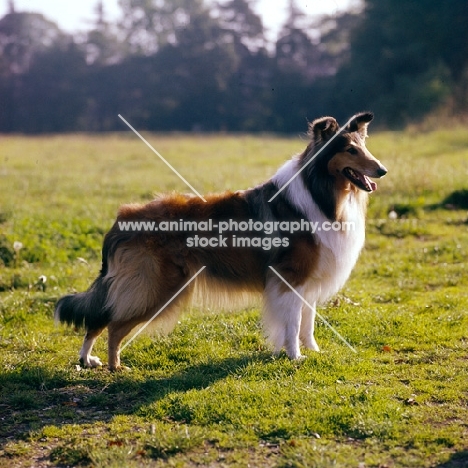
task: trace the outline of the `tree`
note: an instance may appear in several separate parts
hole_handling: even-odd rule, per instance
[[[424,0],[366,0],[361,23],[355,30],[351,38],[350,62],[338,73],[338,92],[343,100],[355,107],[365,107],[376,108],[383,117],[382,122],[394,126],[400,126],[420,118],[432,109],[443,102],[452,92],[452,88],[466,68],[468,61],[468,8],[465,0],[449,0],[445,2],[428,2]]]
[[[86,66],[85,53],[71,40],[68,44],[57,44],[40,53],[35,54],[31,62],[28,72],[20,76],[21,93],[16,103],[17,121],[17,130],[28,133],[76,131],[79,127],[79,122],[85,108],[85,86]]]
[[[175,44],[177,31],[186,27],[190,21],[190,16],[207,13],[203,0],[118,0],[122,11],[122,18],[120,22],[120,29],[124,36],[124,42],[127,46],[130,54],[137,54],[150,55],[155,53],[162,47],[168,44]]]
[[[242,53],[243,47],[249,50],[258,50],[265,47],[265,43],[264,28],[262,20],[260,16],[254,12],[251,6],[252,0],[229,0],[225,3],[220,3],[216,4],[218,20],[221,29],[227,32],[231,41],[235,44],[237,50]]]
[[[310,67],[319,56],[318,50],[312,42],[304,27],[305,14],[298,8],[294,0],[289,0],[289,10],[288,17],[281,31],[276,44],[276,60],[280,69],[287,72],[295,72],[305,76],[304,77],[308,76],[311,69]]]
[[[351,11],[332,16],[322,16],[314,27],[320,35],[318,46],[320,53],[320,58],[312,64],[316,69],[316,76],[334,76],[341,66],[349,62],[350,56],[350,40],[351,36],[360,23],[360,12]]]
[[[16,13],[12,4],[9,13],[0,19],[0,73],[6,75],[23,73],[28,70],[34,54],[45,50],[54,44],[67,41],[67,37],[58,27],[55,23],[46,19],[42,14],[32,13]]]
[[[123,59],[124,55],[124,48],[119,38],[115,27],[109,23],[106,19],[103,1],[99,0],[96,5],[95,10],[97,16],[92,29],[87,33],[86,42],[86,51],[88,63],[103,66],[107,64],[116,63]]]
[[[68,38],[54,23],[46,19],[43,15],[34,13],[20,13],[15,11],[14,4],[10,2],[10,12],[0,19],[0,92],[2,104],[0,108],[0,128],[6,131],[15,131],[23,124],[20,107],[23,103],[24,88],[23,77],[30,69],[35,57],[57,44],[63,44],[67,42]]]
[[[165,42],[161,39],[162,29],[154,32],[158,42],[157,51],[143,53],[142,49],[129,55],[122,61],[109,69],[105,67],[93,74],[92,82],[94,109],[94,115],[99,115],[102,121],[108,122],[115,113],[115,101],[119,102],[121,107],[137,127],[158,130],[182,129],[187,130],[194,128],[216,130],[224,126],[228,113],[226,107],[226,95],[231,77],[239,65],[240,60],[231,41],[226,40],[226,33],[209,11],[200,4],[194,6],[189,0],[179,3],[180,8],[185,7],[184,14],[179,10],[178,15],[185,17],[184,25],[171,31],[170,39]],[[150,13],[154,22],[161,11],[174,6],[168,2],[152,2]],[[102,91],[101,82],[106,82],[114,94],[110,97],[108,90]],[[137,11],[130,15],[138,18]],[[136,10],[143,12],[140,5]]]

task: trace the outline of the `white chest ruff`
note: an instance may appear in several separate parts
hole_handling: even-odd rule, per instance
[[[311,280],[309,289],[311,296],[315,296],[316,302],[323,302],[327,300],[341,289],[349,277],[355,265],[364,244],[365,236],[365,226],[363,215],[353,217],[345,217],[347,224],[342,224],[342,231],[317,231],[316,236],[319,241],[320,249],[319,262]]]
[[[314,234],[319,244],[319,256],[318,263],[306,287],[308,300],[315,302],[324,302],[336,293],[345,283],[355,265],[365,240],[365,217],[354,195],[350,193],[345,203],[340,230],[337,223],[332,223],[321,211],[304,184],[302,179],[299,175],[288,185],[284,191],[285,196],[304,213],[308,221],[313,222],[317,229]],[[297,160],[293,159],[284,164],[273,178],[278,187],[282,187],[298,170]]]

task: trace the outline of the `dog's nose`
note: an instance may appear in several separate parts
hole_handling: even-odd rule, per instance
[[[386,175],[388,171],[387,170],[384,166],[381,166],[377,171],[378,177],[382,177]]]

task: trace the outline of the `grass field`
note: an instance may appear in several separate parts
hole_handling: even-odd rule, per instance
[[[345,289],[319,312],[357,349],[356,355],[319,322],[316,334],[322,353],[308,352],[305,361],[293,362],[283,356],[273,358],[260,329],[258,303],[243,311],[201,314],[197,309],[188,310],[174,332],[166,337],[141,336],[123,351],[122,360],[132,370],[112,374],[106,369],[83,369],[76,365],[83,333],[53,324],[53,307],[59,295],[86,289],[99,271],[101,242],[121,203],[149,200],[155,192],[188,189],[134,134],[98,136],[0,137],[0,388],[0,467],[86,466],[109,467],[165,466],[340,467],[468,467],[468,132],[463,129],[421,134],[400,133],[372,134],[367,145],[390,171],[370,199],[367,244]],[[245,188],[269,178],[283,161],[306,145],[303,137],[147,135],[152,144],[201,192]],[[96,344],[97,355],[106,358],[106,335]],[[388,218],[391,210],[399,216]]]

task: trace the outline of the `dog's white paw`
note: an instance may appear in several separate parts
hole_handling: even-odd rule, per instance
[[[306,357],[302,355],[299,350],[294,349],[290,350],[288,350],[287,348],[286,353],[291,360],[300,360],[305,358]]]
[[[310,337],[304,344],[304,346],[308,349],[312,350],[316,352],[320,352],[320,349],[314,337]]]
[[[99,367],[103,365],[101,361],[98,357],[94,356],[84,356],[86,357],[81,357],[80,360],[81,364],[85,367],[94,368]]]
[[[306,356],[305,356],[301,354],[297,355],[299,356],[293,357],[289,357],[293,360],[297,361],[301,361],[306,359]]]

